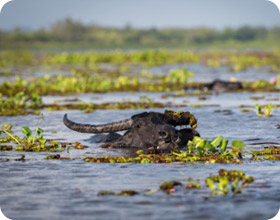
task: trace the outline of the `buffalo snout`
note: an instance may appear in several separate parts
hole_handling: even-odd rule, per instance
[[[163,125],[161,129],[160,129],[158,133],[159,135],[159,139],[157,149],[167,149],[173,147],[178,147],[178,145],[181,141],[181,133],[172,126],[167,124],[165,125]]]

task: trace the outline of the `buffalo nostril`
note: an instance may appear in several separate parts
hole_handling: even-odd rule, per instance
[[[159,135],[164,138],[167,138],[168,137],[168,133],[165,131],[159,131]]]

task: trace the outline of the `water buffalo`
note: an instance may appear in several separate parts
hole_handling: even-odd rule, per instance
[[[207,83],[202,85],[202,89],[211,90],[219,92],[229,92],[242,89],[243,87],[241,82],[234,82],[218,80],[215,80],[211,83]]]
[[[194,116],[188,112],[183,112],[165,111],[164,113],[152,112],[146,112],[134,115],[130,118],[125,120],[104,124],[97,125],[83,124],[73,122],[68,119],[66,113],[63,119],[64,124],[69,128],[75,131],[85,133],[110,133],[103,139],[101,147],[129,148],[152,149],[170,149],[176,147],[184,147],[190,139],[191,141],[194,136],[199,136],[199,133],[195,130],[197,122]],[[128,130],[122,135],[113,132],[123,131]],[[182,128],[182,126],[186,126],[191,124],[191,128]],[[177,129],[176,126],[181,126],[182,129]]]

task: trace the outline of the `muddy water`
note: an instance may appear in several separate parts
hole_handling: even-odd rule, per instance
[[[242,164],[200,164],[196,165],[174,164],[104,164],[86,163],[81,159],[87,156],[118,155],[128,155],[129,152],[118,149],[102,149],[90,141],[90,135],[77,133],[68,129],[63,125],[62,120],[64,113],[68,113],[70,119],[83,123],[103,123],[126,118],[145,110],[99,110],[89,114],[85,114],[80,111],[51,111],[43,110],[45,118],[41,126],[44,130],[45,137],[70,142],[78,141],[90,147],[83,150],[70,149],[69,153],[63,151],[62,156],[70,157],[75,160],[66,161],[44,160],[45,156],[52,153],[24,153],[26,161],[22,162],[16,161],[0,162],[0,206],[5,215],[12,219],[161,219],[258,219],[262,220],[272,218],[280,208],[279,171],[279,162],[254,162],[247,160]],[[247,145],[246,150],[259,148],[263,145],[250,145],[258,142],[280,142],[280,132],[275,126],[280,123],[280,108],[275,109],[271,118],[259,118],[255,112],[245,113],[240,112],[239,104],[253,106],[246,108],[254,110],[255,103],[264,104],[272,103],[280,104],[278,93],[232,93],[218,94],[206,96],[206,100],[198,100],[197,96],[161,99],[162,93],[115,93],[113,94],[92,94],[72,96],[87,102],[121,101],[125,99],[138,100],[140,96],[147,95],[158,101],[180,103],[187,101],[188,107],[174,110],[187,110],[193,113],[198,120],[198,130],[203,138],[212,138],[218,135],[222,135],[230,141],[237,139],[245,141]],[[181,189],[170,195],[160,192],[150,195],[144,194],[145,189],[155,190],[165,181],[176,180],[186,184],[188,177],[197,178],[206,178],[211,174],[215,175],[221,168],[230,170],[235,169],[241,170],[255,178],[255,182],[250,185],[242,193],[235,196],[209,197],[209,192],[202,181],[202,188],[193,190]],[[21,135],[21,126],[28,126],[33,130],[37,125],[40,116],[27,116],[5,117],[1,116],[0,121],[13,124],[15,134]],[[110,196],[98,197],[97,193],[102,190],[119,191],[129,189],[134,190],[141,193],[132,197],[120,197]],[[18,158],[23,154],[12,150],[11,152],[0,152],[0,158]],[[66,97],[44,97],[42,101],[49,103],[55,100],[62,100]],[[252,96],[266,97],[258,101],[252,100]],[[215,110],[231,110],[230,114],[223,112],[215,112]],[[204,104],[204,107],[196,108],[195,104]],[[149,109],[155,111],[163,112],[165,109]],[[257,141],[249,141],[256,138],[260,139]],[[51,133],[55,130],[56,134]]]

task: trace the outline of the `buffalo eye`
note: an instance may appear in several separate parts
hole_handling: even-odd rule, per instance
[[[159,135],[164,138],[168,137],[168,133],[165,131],[159,131]]]

